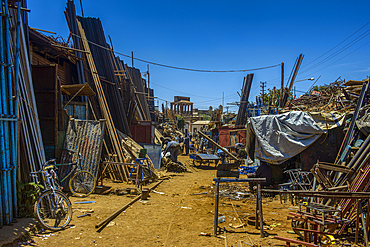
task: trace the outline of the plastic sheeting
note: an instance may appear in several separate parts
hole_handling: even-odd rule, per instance
[[[280,164],[298,154],[304,150],[321,136],[325,131],[320,128],[309,114],[298,111],[294,111],[277,115],[264,115],[262,116],[249,118],[247,125],[247,132],[246,149],[249,157],[253,160],[255,157],[270,164]]]
[[[345,114],[340,115],[338,114],[329,113],[319,112],[311,112],[310,115],[314,120],[318,126],[322,129],[326,131],[327,130],[336,128],[342,125],[344,121],[345,117]]]

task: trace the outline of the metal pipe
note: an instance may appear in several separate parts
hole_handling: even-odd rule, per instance
[[[263,220],[262,203],[261,185],[261,183],[258,183],[257,186],[257,194],[258,206],[260,221],[260,237],[262,238],[264,237]],[[256,220],[257,222],[257,217]]]
[[[6,195],[5,190],[5,184],[6,186],[4,171],[6,159],[5,160],[4,132],[4,124],[3,120],[0,120],[0,160],[1,158],[0,167],[0,184],[1,182],[0,190],[1,188],[0,195],[0,226],[3,225],[4,220],[3,215],[5,215],[5,208],[3,208],[3,202],[5,198],[2,198]],[[3,41],[2,36],[1,34],[0,41],[0,77],[1,85],[3,85],[3,80],[2,80],[4,72],[3,61]],[[0,88],[0,113],[2,116],[2,99],[1,95],[3,91],[2,86]],[[3,30],[2,21],[3,12],[1,10],[0,26],[0,30]],[[5,203],[4,201],[4,205],[6,205]]]
[[[10,224],[13,219],[13,204],[14,206],[13,190],[16,190],[12,186],[13,182],[12,175],[11,171],[15,165],[14,158],[12,154],[13,147],[15,143],[14,130],[14,122],[5,122],[8,127],[5,133],[6,139],[6,145],[8,166],[6,171],[8,184],[9,208],[9,214]],[[7,76],[6,80],[8,88],[8,94],[6,99],[8,103],[8,106],[6,110],[6,114],[12,116],[13,114],[13,101],[12,94],[13,96],[12,79],[11,62],[10,39],[10,27],[9,23],[10,15],[8,5],[8,0],[5,0],[4,6],[5,12],[5,26],[4,28],[5,34],[6,54],[3,56],[6,56],[6,64],[7,62],[6,70]]]
[[[357,172],[359,165],[360,167],[365,158],[365,156],[369,155],[370,151],[370,144],[368,144],[364,150],[360,153],[360,151],[357,152],[355,157],[352,159],[348,166],[348,168],[352,168],[355,172],[356,170]],[[351,181],[357,173],[351,174],[349,174],[349,173],[344,175],[343,179],[338,180],[335,185],[335,187],[340,185],[344,185],[345,183],[351,175]],[[353,164],[352,166],[352,161],[357,155],[357,154],[361,154],[359,156]]]
[[[8,167],[8,151],[9,149],[8,144],[9,144],[7,132],[8,128],[8,122],[4,121],[2,125],[3,129],[3,132],[1,137],[3,142],[2,153],[1,152],[2,160],[2,175],[3,173],[2,185],[3,207],[4,205],[3,212],[3,220],[5,224],[10,224],[11,220],[10,219],[9,195],[8,190],[9,192],[8,184],[9,186],[8,179],[8,171],[7,173]],[[6,87],[5,62],[6,59],[4,46],[6,46],[3,33],[6,29],[3,24],[3,19],[5,19],[5,15],[4,8],[2,8],[1,22],[0,26],[2,31],[0,40],[1,40],[0,50],[1,56],[0,54],[1,70],[1,98],[2,104],[1,113],[2,115],[7,113]],[[3,0],[1,5],[4,5]]]
[[[15,63],[15,70],[14,75],[15,73],[14,94],[15,98],[14,105],[14,109],[13,116],[14,114],[17,120],[19,115],[18,110],[18,101],[19,79],[19,63],[20,41],[20,36],[21,14],[21,4],[20,0],[17,4],[17,17],[16,36],[16,40]],[[13,187],[14,209],[14,216],[17,217],[17,197],[16,180],[17,172],[18,142],[18,123],[17,121],[13,123],[14,127],[13,137],[14,137],[12,149],[14,168],[12,171],[13,175]]]
[[[215,187],[216,185],[215,192],[215,207],[214,224],[214,236],[217,236],[218,219],[218,213],[219,197],[219,181],[216,181]]]

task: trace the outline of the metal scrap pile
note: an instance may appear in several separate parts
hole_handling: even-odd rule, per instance
[[[188,171],[187,167],[180,162],[175,162],[171,161],[171,159],[164,157],[161,160],[161,166],[165,168],[167,172],[186,172]]]
[[[342,113],[346,112],[353,111],[356,106],[363,84],[369,80],[367,79],[363,81],[357,81],[351,80],[347,81],[343,80],[338,80],[320,89],[320,92],[315,92],[312,94],[305,94],[299,98],[292,100],[289,105],[289,109],[311,112],[321,111],[330,112],[334,111]]]
[[[368,132],[363,130],[370,126],[368,119],[369,103],[369,79],[362,82],[356,81],[340,82],[336,83],[327,88],[319,97],[326,102],[320,102],[312,103],[308,107],[314,108],[313,104],[318,104],[319,109],[327,108],[333,110],[340,110],[345,111],[354,110],[350,115],[350,122],[340,149],[334,163],[320,162],[318,161],[311,170],[314,178],[312,188],[308,190],[284,191],[280,193],[289,194],[293,194],[307,200],[300,205],[300,210],[297,212],[291,212],[288,218],[292,220],[293,230],[300,235],[304,231],[315,229],[326,230],[331,234],[338,237],[344,234],[355,233],[355,243],[357,244],[362,237],[366,246],[369,246],[369,221],[368,217],[370,210],[369,200],[370,178],[370,136]],[[278,237],[280,240],[291,242],[296,241],[294,240]],[[316,231],[314,234],[328,234]],[[343,108],[340,109],[341,104]]]

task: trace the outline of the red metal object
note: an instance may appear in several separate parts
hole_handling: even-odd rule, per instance
[[[134,124],[130,125],[130,131],[133,139],[138,143],[154,143],[154,126],[152,122],[150,121],[141,121]]]
[[[244,126],[240,126],[234,127],[224,126],[226,127],[220,127],[219,130],[219,145],[223,146],[221,147],[226,147],[231,146],[230,141],[230,134],[235,133],[238,139],[238,142],[245,144],[245,133],[246,131]]]

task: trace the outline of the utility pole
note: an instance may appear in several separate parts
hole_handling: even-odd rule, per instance
[[[223,91],[222,102],[222,106],[224,109],[224,93]]]
[[[133,50],[132,52],[132,58],[131,56],[132,60],[132,68],[134,68],[134,61]]]
[[[150,81],[149,68],[149,64],[147,65],[147,69],[148,83],[148,90],[150,87]]]
[[[260,82],[261,84],[261,88],[262,94],[261,92],[262,98],[262,103],[264,104],[265,101],[264,100],[265,92],[266,82]]]

